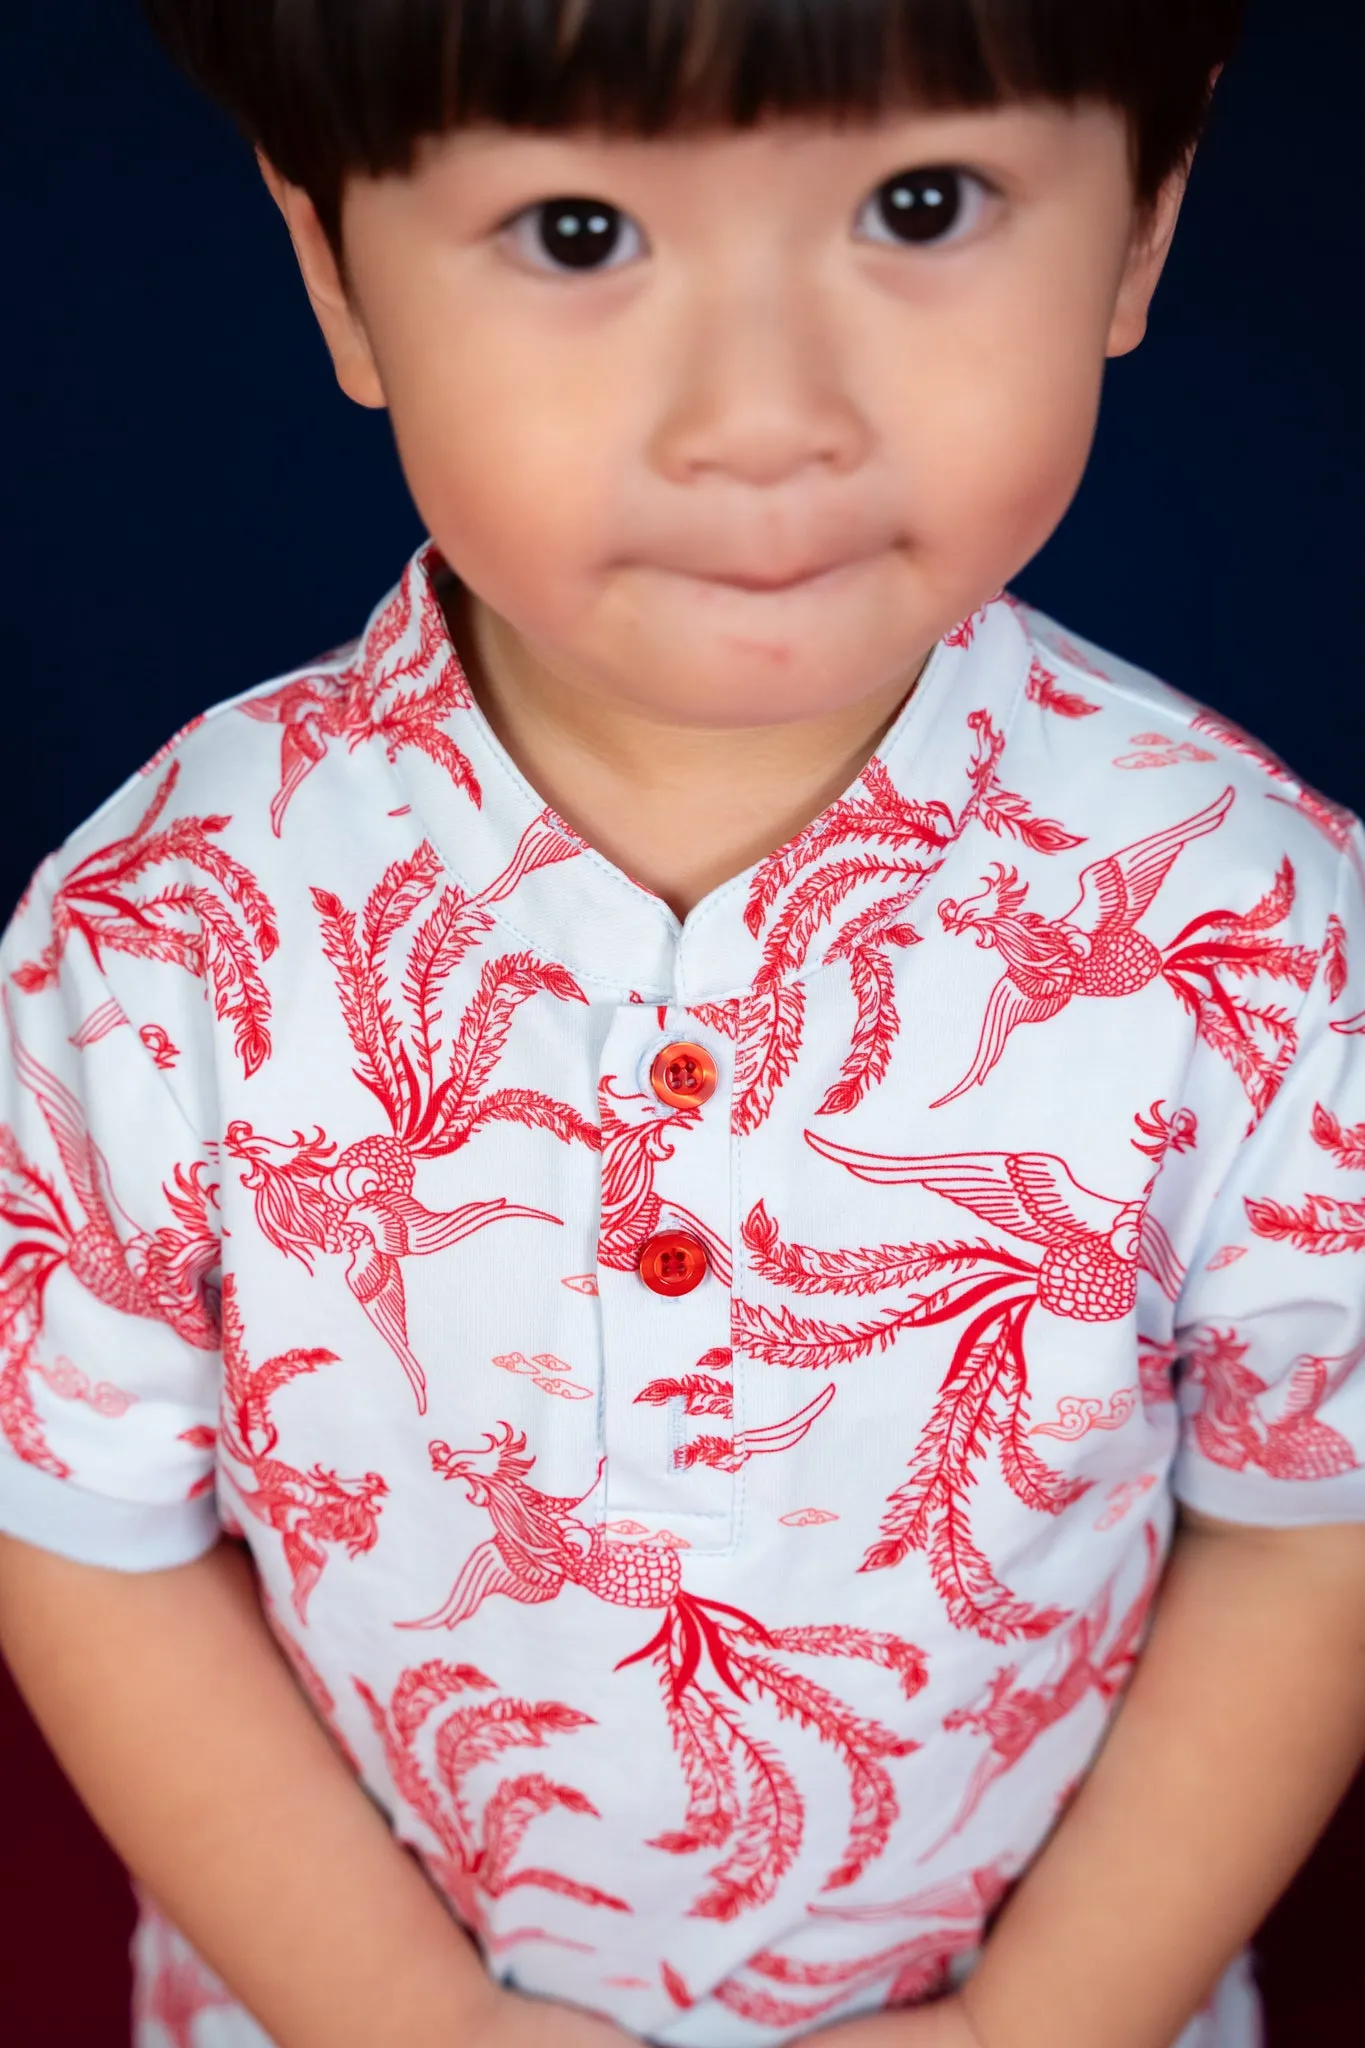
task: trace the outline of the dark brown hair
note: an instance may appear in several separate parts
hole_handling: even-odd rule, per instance
[[[935,106],[985,107],[1016,98],[1105,99],[1129,118],[1137,193],[1147,201],[1194,147],[1207,109],[1211,76],[1235,44],[1245,0],[145,0],[155,26],[186,70],[229,110],[285,177],[308,190],[334,243],[339,243],[342,189],[348,174],[406,171],[421,138],[478,121],[549,131],[582,124],[638,135],[712,126],[748,126],[769,115],[868,116],[913,99]]]

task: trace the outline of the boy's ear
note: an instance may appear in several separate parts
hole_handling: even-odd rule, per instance
[[[359,405],[382,410],[387,402],[369,341],[314,203],[306,191],[286,180],[259,149],[256,154],[263,178],[287,225],[308,295],[329,350],[340,388]]]
[[[1108,356],[1119,356],[1135,350],[1145,336],[1150,305],[1167,259],[1189,180],[1190,165],[1187,161],[1168,177],[1151,206],[1141,208],[1135,218],[1133,233],[1115,304],[1107,348]]]
[[[1153,206],[1140,210],[1116,304],[1107,353],[1115,357],[1135,349],[1145,336],[1149,307],[1167,259],[1188,184],[1193,158],[1192,152],[1164,183]],[[1225,67],[1220,63],[1210,72],[1208,90],[1211,101]]]

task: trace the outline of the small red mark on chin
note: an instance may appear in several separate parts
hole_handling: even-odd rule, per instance
[[[745,636],[730,635],[722,637],[722,645],[728,651],[747,658],[757,658],[776,670],[791,667],[795,651],[790,642],[774,643],[752,639]]]

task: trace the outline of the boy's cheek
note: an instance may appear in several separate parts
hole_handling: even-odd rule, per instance
[[[676,395],[679,366],[665,351],[641,362],[627,337],[608,337],[594,354],[572,335],[558,351],[492,343],[475,306],[461,319],[418,318],[400,305],[392,314],[384,351],[392,420],[410,489],[425,523],[443,552],[478,595],[551,658],[595,668],[618,682],[661,655],[658,638],[675,648],[681,678],[713,653],[704,620],[694,628],[682,590],[668,594],[664,633],[654,633],[625,587],[612,588],[614,567],[646,531],[694,540],[688,494],[658,468],[653,441]],[[816,477],[798,490],[836,489],[852,511],[887,508],[906,544],[905,562],[875,592],[886,625],[879,637],[834,609],[805,612],[812,662],[848,660],[854,692],[891,661],[912,659],[1015,575],[1051,534],[1076,491],[1092,441],[1104,357],[1065,310],[1041,306],[1032,321],[994,315],[965,333],[949,318],[907,329],[887,314],[852,339],[838,372],[868,425],[868,457],[858,473],[827,483]]]
[[[913,494],[912,517],[922,519],[926,543],[937,542],[966,566],[986,553],[1005,557],[1004,578],[1014,574],[1048,537],[1074,496],[1090,454],[1098,414],[1103,368],[1101,350],[1077,347],[1075,335],[1040,321],[1036,332],[1018,331],[998,339],[985,361],[965,349],[956,362],[943,361],[903,406],[904,471]]]

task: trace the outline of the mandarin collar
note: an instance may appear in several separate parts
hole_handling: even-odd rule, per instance
[[[992,602],[940,641],[872,761],[848,789],[787,845],[715,888],[680,922],[667,904],[627,876],[555,817],[498,740],[473,695],[452,642],[436,583],[446,565],[431,542],[414,556],[397,591],[375,610],[361,638],[352,672],[371,701],[430,688],[439,678],[444,712],[431,747],[395,753],[392,763],[416,821],[463,892],[482,896],[514,944],[562,964],[595,999],[692,1007],[743,995],[765,981],[806,978],[827,964],[815,905],[811,933],[773,935],[808,855],[832,851],[862,870],[845,870],[845,909],[905,891],[907,855],[935,877],[972,812],[987,762],[994,766],[1027,681],[1030,655],[1026,633],[1008,596]],[[500,878],[514,874],[516,891],[500,895]],[[925,838],[916,845],[915,819],[925,821]]]

